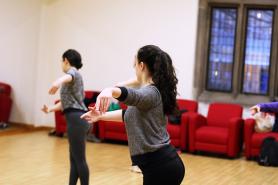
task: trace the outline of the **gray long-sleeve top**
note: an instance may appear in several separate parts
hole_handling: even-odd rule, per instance
[[[122,92],[121,96],[117,99],[128,105],[128,107],[124,114],[123,118],[126,125],[126,129],[128,138],[128,142],[131,156],[142,154],[155,151],[160,148],[170,143],[169,135],[166,128],[167,122],[166,116],[163,111],[163,105],[161,95],[158,89],[153,85],[149,85],[138,89],[128,88],[124,87],[120,87]]]

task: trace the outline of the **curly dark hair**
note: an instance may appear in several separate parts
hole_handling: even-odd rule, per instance
[[[171,114],[177,114],[178,112],[176,100],[177,92],[177,86],[178,80],[176,76],[175,70],[172,64],[172,61],[169,55],[158,47],[154,45],[146,45],[139,49],[137,55],[138,62],[142,62],[145,63],[149,71],[155,86],[158,88],[162,97],[163,106],[163,110],[166,115]]]
[[[73,49],[68,49],[68,50],[64,52],[62,56],[64,62],[65,58],[69,61],[70,65],[78,69],[79,69],[83,66],[81,56],[79,52]]]

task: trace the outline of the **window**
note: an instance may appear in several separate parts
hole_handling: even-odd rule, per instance
[[[226,91],[230,92],[232,89],[232,76],[234,56],[234,49],[236,26],[237,10],[234,8],[212,8],[211,22],[210,33],[209,52],[208,67],[207,78],[207,82],[206,86],[208,90],[222,91]]]
[[[199,7],[199,15],[195,70],[195,74],[200,74],[194,78],[194,86],[197,90],[195,95],[198,100],[207,102],[218,101],[243,104],[248,105],[271,100],[278,96],[278,85],[277,80],[278,76],[277,53],[277,32],[278,28],[277,17],[278,0],[266,0],[260,3],[254,0],[247,0],[243,2],[239,0],[200,0]]]
[[[271,53],[272,33],[273,17],[274,13],[273,10],[253,9],[247,9],[247,29],[245,44],[244,70],[243,91],[245,93],[251,93],[267,95],[269,84],[269,79],[270,57]]]

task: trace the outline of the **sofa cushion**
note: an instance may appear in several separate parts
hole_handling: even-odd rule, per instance
[[[226,128],[218,127],[208,126],[204,126],[200,128],[196,131],[196,142],[202,142],[207,143],[218,144],[227,145],[228,139],[228,129]]]
[[[226,127],[228,127],[229,119],[236,117],[242,117],[242,107],[239,105],[234,104],[216,103],[211,103],[209,107],[207,119],[207,124],[211,126]]]

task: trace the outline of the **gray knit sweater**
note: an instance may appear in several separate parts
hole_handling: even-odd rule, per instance
[[[160,148],[170,143],[169,135],[166,128],[167,120],[165,115],[163,112],[163,105],[161,96],[159,91],[154,85],[150,85],[137,89],[120,87],[122,91],[122,95],[118,99],[124,102],[128,107],[124,115],[124,121],[126,124],[126,129],[128,138],[128,142],[131,156],[142,154],[155,151]]]

